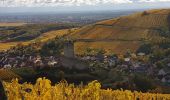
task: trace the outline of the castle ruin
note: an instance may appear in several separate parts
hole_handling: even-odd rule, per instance
[[[64,44],[64,56],[68,58],[74,58],[74,42],[72,41],[66,41]]]

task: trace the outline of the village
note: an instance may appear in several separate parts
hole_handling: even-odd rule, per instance
[[[166,66],[162,68],[159,68],[156,64],[151,62],[145,61],[147,55],[143,53],[133,54],[129,54],[128,56],[124,57],[119,57],[116,55],[106,55],[102,54],[94,55],[77,55],[75,56],[74,52],[73,47],[70,47],[73,49],[68,48],[68,46],[71,46],[67,44],[64,50],[64,52],[65,52],[63,56],[53,56],[45,57],[38,55],[35,56],[31,55],[25,55],[27,54],[20,56],[11,56],[4,52],[0,52],[0,68],[3,69],[23,68],[30,68],[39,69],[43,68],[52,67],[56,68],[61,66],[69,69],[74,68],[80,70],[84,70],[88,69],[92,72],[98,70],[98,69],[103,70],[107,70],[109,73],[112,69],[118,71],[122,73],[126,73],[130,74],[139,73],[147,76],[151,76],[154,77],[154,80],[159,81],[164,85],[170,85],[170,70],[169,72],[170,66],[170,58],[164,58],[162,61],[166,62]]]

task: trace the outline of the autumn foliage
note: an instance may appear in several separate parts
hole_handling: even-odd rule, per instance
[[[36,84],[33,85],[29,83],[19,84],[17,79],[13,80],[11,83],[5,82],[3,82],[4,87],[8,98],[8,100],[52,100],[170,100],[170,94],[156,94],[146,93],[136,92],[138,91],[133,92],[126,90],[125,91],[121,90],[117,90],[107,89],[108,90],[101,89],[101,85],[98,81],[94,81],[85,86],[81,84],[82,85],[77,86],[73,84],[69,84],[65,81],[61,81],[61,82],[53,86],[51,85],[51,81],[47,79],[43,78],[38,78]]]

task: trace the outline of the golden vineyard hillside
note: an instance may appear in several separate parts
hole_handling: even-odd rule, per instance
[[[162,9],[160,10],[153,10],[141,12],[126,16],[124,16],[108,20],[101,21],[91,25],[86,26],[80,29],[72,35],[73,38],[84,39],[99,39],[103,41],[90,42],[87,43],[79,42],[76,43],[76,50],[79,52],[83,51],[87,47],[97,48],[101,48],[105,49],[109,51],[109,50],[116,53],[123,53],[127,51],[129,49],[132,51],[136,51],[143,42],[144,40],[147,41],[153,41],[155,40],[160,41],[165,38],[161,36],[163,30],[164,31],[169,30],[170,15],[170,9]],[[111,40],[109,41],[104,41],[105,40]]]

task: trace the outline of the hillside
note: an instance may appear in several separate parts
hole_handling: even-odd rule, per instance
[[[36,38],[31,40],[25,41],[19,41],[11,42],[7,42],[3,43],[5,42],[0,42],[0,51],[10,49],[12,47],[17,45],[21,43],[21,44],[26,45],[31,44],[29,43],[33,43],[37,41],[46,42],[49,40],[53,39],[57,36],[62,36],[66,34],[68,34],[69,29],[64,29],[60,30],[56,30],[47,32],[42,34]]]
[[[116,53],[123,53],[127,51],[128,50],[134,51],[135,52],[145,41],[157,42],[170,39],[169,38],[169,34],[170,35],[169,31],[170,25],[170,9],[163,9],[159,10],[153,10],[141,12],[126,16],[124,16],[108,20],[101,21],[94,24],[83,27],[77,31],[73,34],[70,36],[74,39],[90,39],[101,40],[103,41],[87,42],[89,43],[81,42],[77,42],[76,45],[76,51],[79,52],[83,52],[87,47],[98,48],[103,48],[108,51],[110,51]],[[111,40],[109,41],[104,41],[106,40]]]
[[[34,39],[35,39],[43,34],[43,33],[48,32],[53,30],[57,30],[66,29],[72,28],[75,26],[71,24],[50,24],[46,23],[48,24],[29,24],[22,26],[4,27],[0,27],[0,41],[7,42],[17,42],[28,41]]]
[[[16,26],[0,26],[0,50],[6,50],[10,48],[11,47],[16,46],[16,45],[21,43],[25,45],[28,44],[38,41],[45,42],[56,37],[57,36],[61,36],[66,34],[75,26],[71,24],[26,24],[28,25]]]

